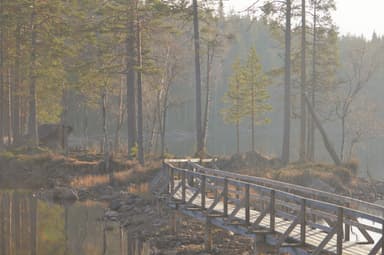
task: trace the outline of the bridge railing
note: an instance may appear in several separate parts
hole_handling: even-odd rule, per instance
[[[346,207],[355,209],[370,214],[384,218],[384,206],[372,203],[367,202],[350,197],[339,195],[332,193],[298,185],[283,182],[264,178],[240,174],[204,167],[195,163],[195,161],[188,161],[187,167],[192,170],[213,175],[217,175],[253,183],[273,188],[279,190],[286,191],[290,193],[294,193],[308,198],[316,198],[314,199]]]
[[[276,232],[276,218],[283,219],[288,223],[286,228],[282,230],[280,225],[279,230],[281,234],[277,241],[276,246],[282,246],[295,229],[300,228],[298,242],[305,245],[307,227],[320,230],[325,233],[322,240],[312,254],[320,254],[327,246],[332,238],[336,236],[335,254],[342,254],[343,242],[350,240],[351,228],[365,238],[362,242],[373,245],[370,255],[375,254],[380,250],[384,251],[384,242],[382,236],[384,232],[384,222],[383,217],[342,205],[346,201],[355,203],[357,199],[352,199],[325,192],[317,191],[323,196],[329,194],[336,197],[340,204],[319,200],[317,196],[310,197],[310,195],[319,195],[312,189],[264,179],[236,174],[203,167],[192,162],[187,162],[186,166],[191,169],[175,167],[174,163],[165,162],[164,167],[168,173],[170,198],[179,200],[184,204],[205,210],[207,214],[225,217],[226,224],[240,224],[243,228],[244,233]],[[375,242],[372,233],[378,233],[382,238]],[[305,197],[297,192],[305,193],[309,191]],[[360,205],[367,203],[357,200]],[[288,187],[290,190],[281,190]],[[255,215],[255,211],[260,212]]]

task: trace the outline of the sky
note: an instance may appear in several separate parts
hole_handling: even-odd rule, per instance
[[[379,35],[384,35],[384,16],[383,12],[384,8],[384,0],[336,0],[337,9],[334,18],[335,22],[339,29],[340,34],[343,35],[349,34],[361,36],[362,35],[369,39],[370,39],[374,31]],[[227,9],[233,9],[236,11],[240,11],[245,9],[252,4],[256,0],[228,0],[223,2],[225,3]]]

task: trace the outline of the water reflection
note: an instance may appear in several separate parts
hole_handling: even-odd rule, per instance
[[[109,223],[101,220],[104,214],[104,209],[100,204],[92,202],[79,203],[69,206],[62,206],[41,201],[34,198],[31,193],[24,191],[0,191],[0,255],[99,255],[145,255],[150,254],[150,250],[147,244],[134,239],[132,235],[122,229],[116,224]]]

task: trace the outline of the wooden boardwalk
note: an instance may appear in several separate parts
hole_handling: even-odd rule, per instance
[[[189,216],[205,221],[238,234],[253,237],[265,237],[278,250],[282,247],[304,247],[313,255],[327,253],[342,255],[365,255],[384,254],[383,229],[383,216],[384,207],[354,199],[290,184],[278,182],[266,179],[247,176],[202,167],[191,160],[171,160],[164,163],[164,167],[167,184],[163,191],[168,194],[170,204]]]

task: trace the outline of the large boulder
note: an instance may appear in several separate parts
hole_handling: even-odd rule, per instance
[[[59,149],[59,148],[63,149],[67,147],[69,134],[74,130],[71,126],[59,124],[43,124],[38,127],[38,129],[39,141],[40,145],[46,146],[52,149]]]

